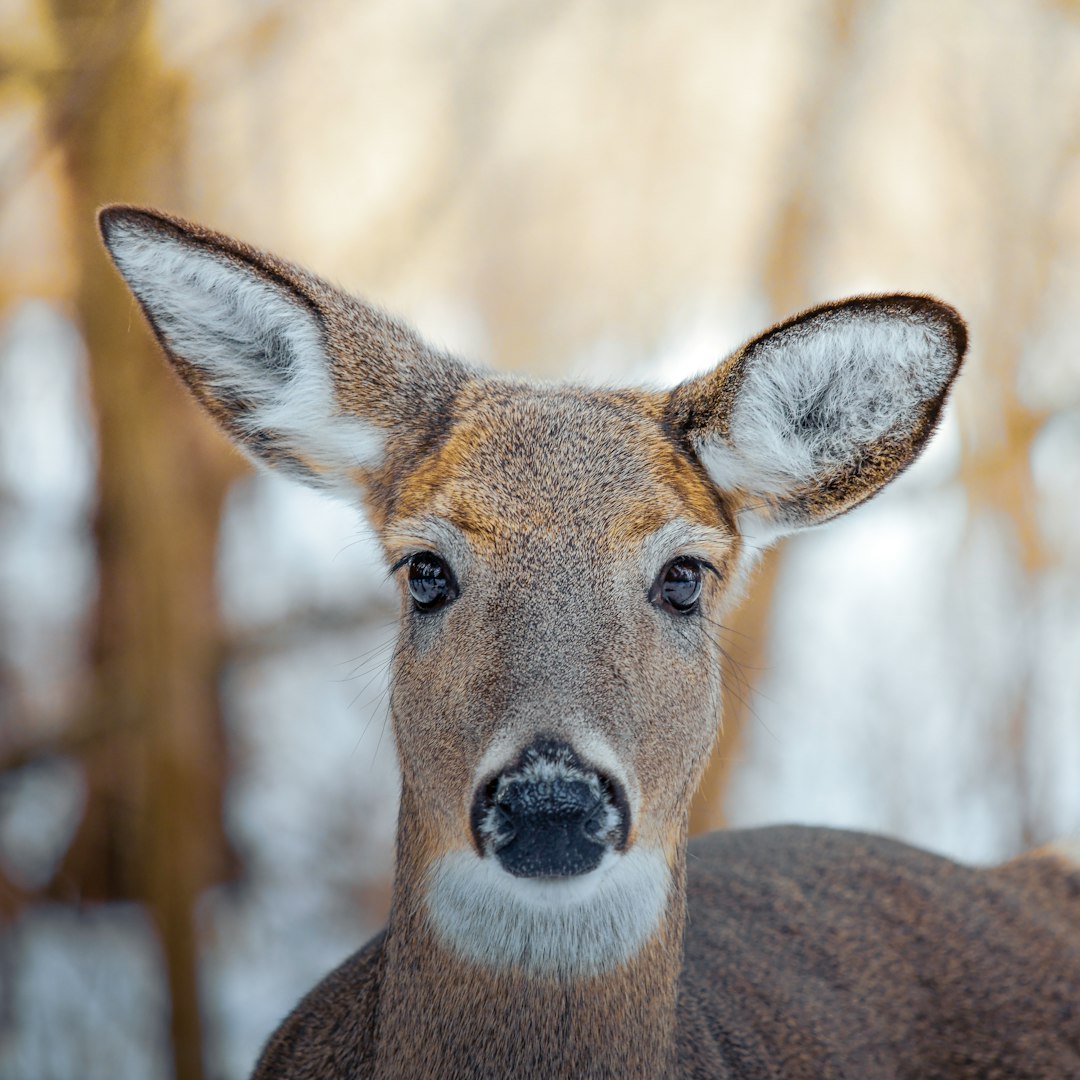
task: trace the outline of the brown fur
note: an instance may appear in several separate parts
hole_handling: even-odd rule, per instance
[[[259,1077],[725,1077],[1080,1077],[1080,873],[1058,856],[1033,855],[995,870],[975,871],[882,839],[824,830],[782,829],[720,835],[686,846],[687,808],[715,738],[720,698],[720,643],[714,628],[742,588],[750,561],[743,512],[762,513],[783,528],[822,522],[863,502],[912,462],[932,432],[966,347],[966,330],[953,309],[926,297],[859,298],[805,312],[752,341],[711,372],[668,393],[539,385],[483,373],[428,349],[410,330],[303,271],[219,235],[152,212],[119,207],[102,215],[106,242],[121,246],[133,235],[176,251],[209,251],[242,282],[267,283],[317,315],[337,413],[385,433],[381,460],[349,473],[392,560],[427,550],[447,560],[460,587],[458,598],[436,614],[414,611],[402,573],[402,623],[393,668],[392,721],[403,774],[393,906],[388,930],[314,990],[274,1035],[256,1072]],[[440,937],[430,916],[432,875],[459,853],[487,866],[470,832],[470,801],[488,776],[540,739],[553,739],[606,756],[592,766],[617,773],[633,812],[625,850],[649,855],[653,881],[668,867],[666,904],[636,952],[613,968],[590,969],[575,953],[573,970],[546,975],[468,958]],[[703,446],[730,442],[729,411],[747,398],[748,364],[799,362],[798,341],[832,319],[856,326],[862,318],[924,332],[938,382],[892,380],[889,393],[910,396],[885,434],[855,447],[850,458],[782,490],[745,490],[705,470]],[[252,455],[317,484],[319,466],[269,432],[243,428],[245,401],[204,376],[198,336],[161,341],[198,399]],[[710,564],[697,614],[681,617],[655,603],[650,587],[684,544]],[[170,302],[137,278],[156,330],[154,304]]]

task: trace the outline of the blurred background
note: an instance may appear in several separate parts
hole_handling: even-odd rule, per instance
[[[109,200],[144,202],[183,214],[299,261],[413,321],[430,340],[486,363],[536,374],[670,383],[708,366],[772,320],[812,303],[864,290],[933,291],[957,305],[970,320],[974,349],[943,426],[923,462],[865,510],[775,551],[739,614],[722,742],[692,814],[694,830],[792,820],[882,830],[966,861],[996,861],[1080,826],[1080,4],[1048,0],[669,0],[665,4],[592,0],[1,0],[0,50],[0,1072],[5,1078],[244,1077],[266,1036],[304,990],[379,927],[388,911],[397,778],[386,718],[386,671],[396,606],[366,527],[349,510],[250,468],[230,450],[172,378],[95,237],[94,208]]]

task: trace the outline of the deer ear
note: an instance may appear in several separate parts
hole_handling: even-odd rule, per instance
[[[198,399],[233,440],[254,459],[316,487],[352,497],[377,485],[377,477],[396,453],[418,453],[468,371],[461,364],[431,351],[404,326],[299,268],[219,234],[154,211],[118,206],[104,208],[99,219],[103,239],[112,259],[139,302],[170,361]]]
[[[966,325],[954,309],[926,296],[896,295],[851,299],[819,307],[792,318],[746,344],[713,371],[678,387],[669,398],[673,421],[717,487],[735,499],[741,531],[764,544],[789,531],[825,522],[871,497],[915,460],[931,435],[967,347]]]

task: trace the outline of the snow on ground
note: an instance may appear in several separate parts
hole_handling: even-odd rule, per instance
[[[10,998],[3,1004],[15,1021],[0,1030],[0,1075],[15,1080],[143,1080],[170,1075],[165,975],[156,936],[145,912],[139,906],[119,904],[78,909],[57,905],[38,905],[28,911],[7,931],[3,961],[15,975],[10,980]]]

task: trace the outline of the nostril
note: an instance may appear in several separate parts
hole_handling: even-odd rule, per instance
[[[611,832],[615,849],[625,853],[629,839],[631,816],[629,800],[622,784],[601,773],[597,773],[602,790],[601,809],[608,828]]]
[[[611,822],[611,813],[609,804],[604,799],[598,799],[585,817],[582,828],[585,834],[593,839],[598,839],[609,830]]]
[[[490,832],[495,852],[510,843],[516,836],[516,829],[513,817],[502,807],[496,803],[491,807],[490,814],[492,819]]]
[[[512,819],[500,808],[496,807],[496,798],[500,783],[500,776],[493,776],[485,783],[479,785],[475,793],[470,812],[470,829],[473,841],[478,854],[483,856],[489,844],[493,846],[498,842],[498,834],[502,831],[509,832],[512,828]]]

